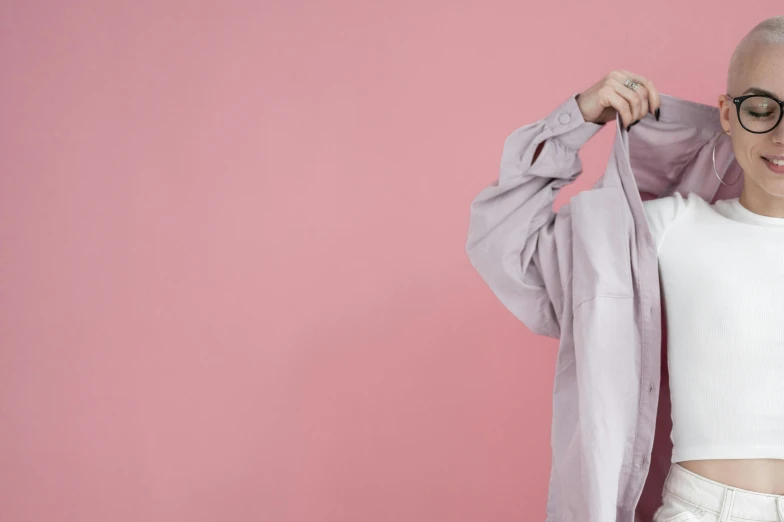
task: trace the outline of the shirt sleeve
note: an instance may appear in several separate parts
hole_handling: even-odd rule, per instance
[[[542,119],[518,128],[509,134],[504,143],[498,177],[486,185],[471,203],[466,249],[470,262],[504,306],[536,334],[559,338],[570,277],[565,268],[565,257],[571,255],[571,218],[568,203],[561,206],[557,213],[553,209],[554,199],[562,187],[573,182],[584,171],[578,150],[604,126],[593,122],[586,122],[580,111],[576,92],[562,102],[556,109]],[[539,156],[533,161],[536,151],[542,145]]]
[[[669,196],[643,201],[647,219],[655,242],[657,257],[664,241],[667,231],[676,218],[682,214],[687,207],[692,195],[690,193],[685,199],[680,193],[676,192]]]

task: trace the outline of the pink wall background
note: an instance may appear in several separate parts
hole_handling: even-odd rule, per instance
[[[708,2],[399,2],[5,1],[0,9],[0,522],[198,521],[333,522],[543,520],[549,475],[551,394],[557,342],[533,335],[500,304],[470,266],[464,251],[470,200],[497,175],[503,139],[515,128],[538,119],[615,68],[626,68],[655,80],[661,91],[714,105],[724,86],[727,60],[739,37],[781,4],[770,0],[733,14]],[[615,130],[608,127],[583,148],[584,176],[560,194],[557,206],[601,176]]]

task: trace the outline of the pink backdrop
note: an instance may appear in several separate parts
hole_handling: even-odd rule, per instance
[[[0,522],[111,521],[419,522],[544,520],[550,458],[551,391],[557,342],[533,335],[501,306],[470,265],[464,252],[470,200],[497,175],[503,139],[515,128],[545,116],[568,96],[585,89],[613,68],[626,68],[655,80],[661,91],[715,105],[733,46],[746,31],[780,6],[779,0],[757,1],[754,8],[731,14],[710,2],[359,2],[50,1],[5,0],[0,12]],[[586,175],[559,195],[557,206],[601,175],[615,130],[607,128],[582,149]]]

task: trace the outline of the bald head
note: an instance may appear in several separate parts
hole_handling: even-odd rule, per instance
[[[727,93],[738,96],[737,90],[741,87],[740,83],[746,72],[744,67],[754,63],[754,57],[759,55],[760,50],[768,49],[770,45],[780,46],[784,53],[784,16],[776,16],[762,21],[749,31],[738,44],[731,58],[728,70],[727,83]]]

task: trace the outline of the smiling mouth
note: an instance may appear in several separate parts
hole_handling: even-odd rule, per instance
[[[763,156],[762,158],[768,170],[773,173],[780,176],[784,174],[784,165],[778,165],[769,160]]]

